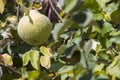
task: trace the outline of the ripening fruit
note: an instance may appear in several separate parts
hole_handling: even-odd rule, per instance
[[[52,25],[49,19],[49,18],[42,14],[41,14],[36,10],[30,10],[29,15],[29,16],[27,15],[23,16],[20,20],[18,24],[18,28],[17,31],[18,29],[18,34],[22,40],[23,40],[27,43],[33,45],[40,45],[46,42],[48,39],[50,35],[52,29]]]

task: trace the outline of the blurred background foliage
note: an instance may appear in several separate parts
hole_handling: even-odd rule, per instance
[[[120,0],[0,0],[0,76],[1,80],[120,80],[120,30],[119,32],[120,26]],[[36,9],[41,13],[49,17],[53,25],[52,33],[49,39],[45,44],[38,46],[29,45],[20,39],[17,33],[17,26],[20,18],[31,9]]]

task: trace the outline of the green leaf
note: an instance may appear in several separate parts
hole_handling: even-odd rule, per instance
[[[98,71],[102,71],[102,70],[104,67],[106,65],[101,63],[100,65],[96,65],[93,71],[95,72]]]
[[[52,55],[50,48],[43,46],[40,47],[40,52],[44,55],[51,57]]]
[[[109,75],[114,76],[120,79],[120,60],[119,62],[120,56],[116,56],[110,65],[107,67],[106,71]]]
[[[78,1],[79,0],[69,0],[69,2],[68,2],[66,7],[64,11],[63,12],[67,13],[71,11],[76,5]],[[66,0],[66,1],[67,1],[68,0]]]
[[[109,35],[112,36],[116,36],[120,35],[120,31],[116,30],[113,30],[112,33],[111,31]]]
[[[62,23],[57,23],[55,26],[54,30],[53,31],[53,35],[52,33],[54,40],[58,40],[59,36],[63,33],[66,28],[70,27],[70,26],[72,23],[72,21],[68,20],[66,20]]]
[[[23,0],[17,0],[17,4],[21,6],[25,14],[25,15],[29,15],[29,9],[26,7],[24,5],[22,1]]]
[[[0,0],[0,13],[1,15],[4,11],[4,7],[5,5],[3,1],[4,0]]]
[[[23,5],[23,4],[22,0],[18,0],[16,1],[18,5]]]
[[[73,72],[74,66],[63,66],[63,67],[59,69],[57,73],[60,74],[66,74],[64,73],[72,74]]]
[[[113,27],[110,23],[105,22],[101,31],[102,36],[105,36],[103,35],[115,29]]]
[[[93,20],[102,20],[103,18],[103,14],[101,13],[94,13],[93,16]]]
[[[75,51],[79,49],[79,47],[75,44],[73,44],[71,45],[65,49],[65,55],[67,58],[71,58]]]
[[[57,53],[58,51],[58,54],[63,54],[66,48],[66,45],[61,45],[58,49]]]
[[[31,80],[35,80],[39,77],[40,73],[40,71],[36,70],[34,71],[29,71],[28,74],[29,74],[28,79]]]
[[[22,78],[27,78],[29,76],[27,71],[26,68],[21,68]]]
[[[111,16],[111,22],[115,24],[119,24],[120,22],[120,10],[119,9],[117,10],[113,12],[112,12],[110,16]]]
[[[72,18],[73,18],[74,21],[80,25],[80,26],[85,27],[91,22],[93,15],[93,14],[89,9],[85,11],[76,12],[74,13]]]
[[[112,37],[111,36],[110,41],[117,44],[120,44],[120,35]]]
[[[39,68],[39,62],[38,64],[39,60],[39,52],[36,50],[30,50],[29,53],[29,58],[31,63],[34,68],[38,70]]]
[[[84,48],[83,48],[85,52],[85,54],[87,54],[91,51],[92,47],[93,43],[92,45],[92,40],[89,40],[89,41],[85,43]]]
[[[107,46],[107,48],[111,46],[112,45],[112,41],[110,40],[106,37],[98,36],[98,38],[102,47],[106,48]]]
[[[85,1],[82,7],[85,9],[89,9],[88,8],[92,10],[93,11],[98,11],[100,6],[99,5],[97,1],[95,0],[83,0]]]
[[[29,60],[29,51],[25,53],[22,58],[23,62],[23,66],[26,66],[28,64]]]

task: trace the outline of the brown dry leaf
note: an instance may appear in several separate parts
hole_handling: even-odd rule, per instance
[[[4,62],[4,64],[8,64],[6,65],[12,66],[13,64],[12,57],[9,55],[5,53],[5,54],[2,55]]]

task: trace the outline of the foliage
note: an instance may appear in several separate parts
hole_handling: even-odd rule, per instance
[[[120,0],[0,0],[0,76],[1,80],[120,80],[120,30],[119,32],[120,26]],[[50,36],[47,42],[41,45],[34,46],[26,43],[18,37],[17,29],[18,23],[20,19],[24,14],[29,15],[29,10],[36,9],[42,14],[46,15],[51,21],[53,25],[52,31]],[[48,32],[44,32],[42,35]]]

